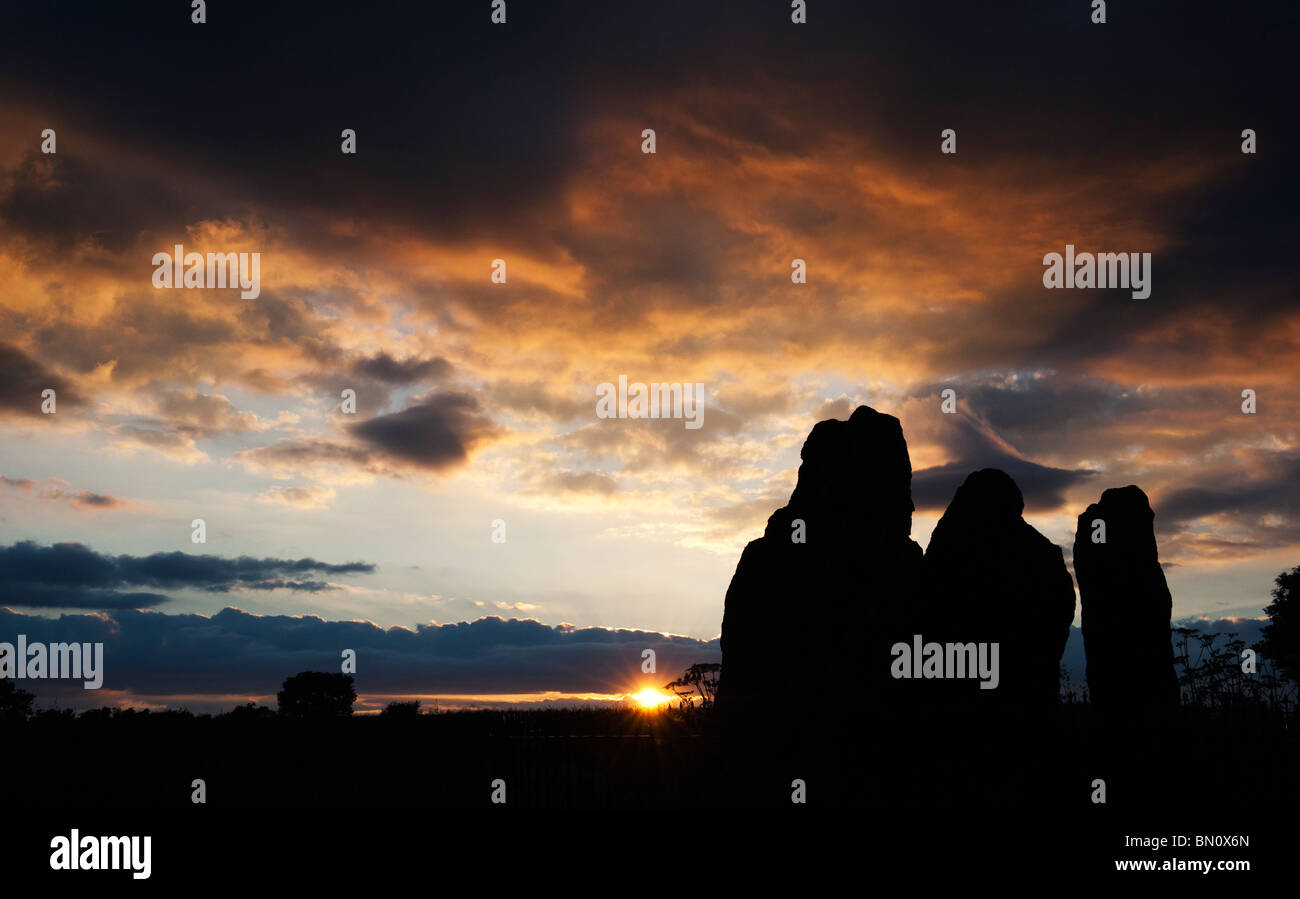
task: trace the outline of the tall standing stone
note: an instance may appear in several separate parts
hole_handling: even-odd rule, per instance
[[[766,750],[770,758],[788,750],[843,760],[851,756],[866,725],[861,711],[889,687],[889,646],[909,629],[902,622],[912,609],[920,581],[921,548],[911,539],[911,463],[898,419],[860,405],[847,421],[828,420],[817,423],[803,446],[797,484],[787,505],[770,516],[764,535],[745,548],[726,595],[721,641],[723,656],[718,701],[733,749]]]
[[[1098,708],[1131,712],[1177,706],[1179,697],[1170,630],[1172,599],[1159,560],[1154,531],[1154,514],[1145,493],[1135,485],[1105,490],[1098,503],[1090,505],[1079,518],[1074,547],[1074,563],[1082,604],[1082,627],[1091,700]]]
[[[925,555],[927,641],[998,644],[999,682],[997,689],[982,691],[974,681],[954,684],[954,690],[978,699],[1041,706],[1055,704],[1059,694],[1059,667],[1075,612],[1075,590],[1061,550],[1023,519],[1023,495],[1013,479],[1001,470],[989,468],[971,473],[959,488],[935,528]]]

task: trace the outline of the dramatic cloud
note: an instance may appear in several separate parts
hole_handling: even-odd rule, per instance
[[[54,374],[41,364],[16,347],[0,342],[0,384],[5,385],[0,392],[0,412],[30,416],[42,416],[43,392],[47,389],[55,389],[56,411],[58,406],[73,408],[82,405],[83,400],[64,379]]]
[[[326,477],[328,471],[342,472],[343,479],[356,474],[400,474],[405,471],[446,472],[466,464],[473,452],[501,438],[507,432],[482,412],[476,398],[460,394],[436,394],[417,399],[397,413],[381,414],[349,426],[338,438],[286,439],[267,446],[241,451],[235,457],[248,467],[287,476],[291,474]]]
[[[1161,516],[1169,525],[1185,524],[1200,518],[1222,515],[1228,515],[1244,522],[1273,515],[1281,519],[1293,517],[1300,508],[1300,455],[1292,454],[1260,453],[1263,471],[1256,473],[1239,470],[1225,480],[1217,480],[1213,486],[1184,488],[1173,491],[1160,497]]]
[[[1023,458],[1008,444],[996,436],[987,424],[969,416],[953,414],[946,417],[952,421],[952,427],[945,435],[948,448],[960,458],[956,461],[914,472],[912,483],[913,500],[918,509],[942,509],[947,507],[957,488],[970,473],[985,468],[1001,469],[1011,476],[1021,489],[1027,510],[1052,510],[1064,505],[1066,488],[1082,482],[1097,472],[1087,469],[1068,470],[1041,465]]]
[[[292,560],[243,556],[232,558],[171,552],[139,557],[125,555],[111,556],[98,553],[79,543],[63,543],[47,546],[25,541],[0,548],[0,602],[17,607],[80,608],[111,609],[149,607],[167,601],[166,595],[118,592],[129,586],[171,590],[186,588],[218,593],[236,590],[264,590],[285,589],[314,592],[332,589],[327,582],[303,578],[307,575],[349,575],[375,572],[375,566],[368,563],[327,564],[308,558]]]
[[[1232,465],[1207,463],[1204,470],[1213,474],[1210,486],[1189,486],[1190,479],[1178,479],[1154,498],[1157,534],[1162,538],[1162,557],[1185,564],[1190,560],[1231,560],[1296,546],[1300,539],[1300,455],[1292,451],[1240,450]]]
[[[1150,494],[1176,597],[1193,596],[1207,570],[1293,558],[1300,549],[1293,461],[1300,452],[1300,322],[1291,249],[1300,241],[1290,49],[1289,5],[1250,0],[1238,15],[1191,15],[1170,0],[1138,5],[1119,28],[1099,29],[1066,7],[1023,0],[949,10],[834,3],[795,29],[785,17],[679,3],[650,18],[628,5],[577,0],[564,17],[519,10],[507,43],[469,6],[413,8],[397,22],[320,9],[307,42],[291,7],[260,11],[262,42],[232,56],[225,33],[132,7],[70,18],[55,4],[29,4],[0,57],[0,385],[6,472],[43,486],[4,485],[3,539],[93,539],[105,519],[117,496],[142,497],[123,540],[141,555],[177,523],[216,506],[236,552],[383,557],[386,596],[443,592],[405,572],[424,566],[454,580],[462,601],[526,601],[541,582],[580,623],[633,621],[712,635],[738,550],[790,493],[801,443],[815,422],[865,403],[901,418],[912,456],[919,533],[972,469],[997,466],[1016,478],[1042,532],[1068,545],[1075,515],[1107,487],[1137,482]],[[1153,253],[1153,293],[1143,301],[1117,290],[1045,290],[1041,258],[1070,243],[1082,250]],[[703,423],[595,419],[593,386],[617,378],[706,384]],[[155,289],[149,259],[179,243],[192,250],[260,253],[262,292],[252,301],[224,288]],[[379,615],[369,593],[323,590],[328,574],[269,571],[186,589],[291,588],[332,614]],[[206,116],[173,117],[160,132],[157,110],[191,108],[194,85],[156,75],[198,61],[251,125],[219,128]],[[1259,597],[1238,569],[1212,587],[1242,609]],[[339,110],[357,110],[358,156],[338,152]],[[321,44],[350,47],[350,67],[320,57]],[[490,544],[486,524],[508,518],[511,542]],[[59,415],[40,415],[40,390],[58,389]],[[958,414],[940,414],[938,390],[956,389]],[[958,154],[939,153],[941,129],[958,131]],[[1259,153],[1240,153],[1242,128],[1258,131]],[[56,127],[58,154],[42,154],[37,136]],[[639,152],[645,127],[657,129],[658,153]],[[444,72],[484,69],[493,79],[447,79]],[[1104,30],[1108,65],[1088,67]],[[807,283],[791,282],[793,259],[807,262]],[[356,415],[339,408],[344,389],[356,390]],[[93,605],[162,599],[88,596]],[[496,258],[509,266],[504,284],[489,279]],[[1241,411],[1244,390],[1259,395],[1255,414]]]
[[[371,357],[358,359],[354,364],[353,370],[360,375],[392,384],[406,384],[445,376],[452,368],[445,359],[411,359],[397,360],[383,351]]]
[[[364,443],[381,454],[433,470],[442,470],[464,462],[473,448],[500,435],[501,431],[488,417],[482,414],[478,403],[473,397],[453,394],[440,394],[423,399],[396,413],[378,416],[355,425],[352,430]]]
[[[1065,489],[1096,473],[1088,470],[1071,471],[1043,466],[1014,456],[992,454],[919,471],[913,475],[912,488],[913,501],[918,509],[945,509],[959,486],[972,472],[985,468],[996,468],[1004,471],[1012,477],[1020,488],[1028,510],[1054,510],[1065,504]]]

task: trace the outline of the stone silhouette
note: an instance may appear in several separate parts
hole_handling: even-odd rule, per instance
[[[911,538],[910,458],[898,419],[861,405],[847,421],[828,420],[817,423],[803,446],[797,484],[787,505],[770,516],[764,534],[745,548],[726,595],[722,632],[723,665],[718,704],[735,708],[751,703],[795,702],[802,706],[821,691],[805,677],[860,684],[872,662],[862,642],[864,625],[898,617],[891,612],[916,592],[923,552]],[[827,636],[844,639],[844,646],[827,645]],[[811,614],[791,614],[794,608],[814,609]]]
[[[771,515],[763,536],[746,546],[727,590],[721,640],[723,659],[717,698],[731,798],[743,804],[789,804],[792,783],[823,791],[816,801],[848,805],[986,801],[992,795],[1048,804],[1078,792],[1050,752],[1024,752],[1055,740],[1061,662],[1075,610],[1075,588],[1060,548],[1024,521],[1024,497],[1012,477],[997,469],[976,470],[961,484],[936,527],[925,554],[911,538],[911,463],[899,420],[862,405],[846,420],[819,421],[802,447],[797,484],[787,505]],[[1109,490],[1080,517],[1075,549],[1090,686],[1097,706],[1144,708],[1178,703],[1169,631],[1171,601],[1157,557],[1151,509],[1138,487]],[[1152,791],[1162,747],[1157,740],[1108,742],[1094,766],[1112,780],[1128,801]],[[938,671],[895,677],[895,644],[926,645],[955,646]],[[983,691],[984,671],[957,674],[955,661],[982,645],[998,644],[997,688]],[[1107,543],[1092,543],[1093,520],[1105,519]]]
[[[1104,490],[1099,502],[1091,505],[1079,518],[1074,547],[1074,564],[1082,603],[1081,623],[1087,661],[1087,679],[1093,704],[1110,711],[1133,712],[1177,706],[1179,697],[1170,632],[1172,600],[1159,560],[1154,531],[1154,514],[1145,493],[1135,485]]]
[[[941,642],[999,644],[999,683],[996,689],[981,691],[975,681],[953,682],[951,692],[979,700],[1042,706],[1056,703],[1060,689],[1059,666],[1075,611],[1074,584],[1065,565],[1062,550],[1023,520],[1024,497],[1013,479],[1003,471],[989,468],[974,472],[960,486],[934,530],[924,560],[926,595],[925,639]]]
[[[723,660],[718,699],[735,754],[760,751],[772,756],[847,760],[863,716],[845,714],[846,705],[870,704],[889,688],[889,645],[911,631],[903,624],[920,586],[922,550],[911,538],[911,463],[898,419],[860,405],[847,421],[828,420],[817,423],[803,446],[797,484],[787,505],[770,516],[764,535],[746,546],[727,592],[721,638]],[[773,710],[797,710],[803,723],[798,733],[774,734],[763,723]]]

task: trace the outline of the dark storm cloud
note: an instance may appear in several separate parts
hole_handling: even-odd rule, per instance
[[[285,472],[299,472],[321,466],[338,466],[376,474],[396,474],[408,466],[438,472],[452,469],[466,462],[473,451],[505,433],[481,408],[474,397],[462,394],[444,393],[421,396],[399,412],[378,415],[347,427],[353,442],[346,440],[299,438],[282,440],[268,446],[241,451],[234,457],[247,465]],[[386,391],[374,391],[387,401]]]
[[[668,195],[636,189],[625,205],[622,236],[567,228],[566,191],[603,173],[584,168],[598,140],[602,156],[624,154],[583,125],[613,115],[639,121],[622,139],[634,155],[640,126],[660,125],[661,167],[701,150],[728,165],[778,153],[813,160],[842,134],[851,134],[891,171],[916,184],[936,183],[938,131],[955,126],[961,137],[960,169],[976,182],[999,168],[1021,172],[1027,197],[1045,184],[1074,186],[1081,204],[1093,196],[1122,197],[1106,221],[1143,221],[1174,239],[1155,262],[1155,294],[1140,304],[1097,290],[1060,317],[1023,325],[1023,315],[1044,301],[1041,290],[1009,290],[993,298],[998,315],[976,306],[927,323],[928,339],[952,365],[1004,366],[1008,357],[1078,363],[1123,351],[1146,332],[1234,289],[1234,304],[1268,318],[1294,303],[1285,265],[1300,230],[1292,214],[1300,185],[1287,172],[1296,129],[1278,60],[1288,57],[1294,17],[1284,2],[1243,2],[1228,16],[1207,2],[1127,4],[1106,27],[1090,25],[1088,11],[1028,2],[888,9],[832,0],[818,4],[806,26],[791,26],[787,9],[762,11],[738,0],[706,6],[680,0],[655,6],[575,1],[560,11],[517,4],[504,28],[474,7],[319,4],[306,31],[298,11],[233,1],[201,28],[161,3],[81,10],[72,18],[38,3],[5,13],[0,93],[18,93],[63,128],[58,163],[30,160],[8,188],[13,229],[37,236],[99,236],[113,246],[133,234],[266,209],[301,247],[355,253],[355,240],[327,228],[325,219],[357,217],[391,233],[457,241],[473,237],[554,257],[566,250],[587,267],[594,302],[622,309],[627,294],[652,287],[656,304],[722,304],[750,293],[755,241],[687,188]],[[102,135],[115,146],[139,146],[181,168],[147,189],[119,185],[117,160],[81,157],[86,134]],[[853,228],[811,199],[801,199],[797,181],[769,212],[800,232]],[[122,340],[67,333],[45,351],[71,366]],[[1224,339],[1237,348],[1271,339],[1258,316],[1225,311]],[[1121,190],[1160,177],[1177,186],[1184,159],[1213,160],[1214,181],[1191,179],[1198,189]],[[157,109],[215,108],[240,96],[238,123],[221,116],[183,116],[158,129]],[[1005,263],[1033,283],[1042,253],[1082,234],[1043,234],[1047,247]],[[210,175],[212,184],[179,201],[173,186],[195,171]],[[1261,134],[1261,152],[1252,158],[1236,152],[1245,125]],[[360,151],[354,159],[337,151],[341,127],[357,129]],[[270,333],[292,340],[302,324],[282,316],[266,323]],[[122,351],[115,377],[142,373],[135,354]],[[671,120],[667,110],[688,110],[698,127]],[[132,329],[113,322],[114,333],[156,334],[167,328]],[[263,40],[244,41],[242,27],[253,19]],[[205,80],[158,77],[198,69]],[[52,183],[40,166],[67,168]],[[719,267],[729,252],[742,264]]]
[[[399,412],[375,417],[353,426],[352,432],[368,446],[390,457],[422,467],[438,470],[450,467],[466,461],[470,448],[498,434],[499,430],[481,410],[477,401],[471,396],[459,394],[440,394],[416,402]]]
[[[110,609],[148,607],[168,600],[160,594],[121,592],[124,587],[145,587],[157,589],[194,589],[217,593],[248,589],[256,590],[289,589],[312,592],[331,589],[330,584],[303,575],[349,575],[375,572],[375,565],[363,562],[331,564],[308,558],[292,560],[243,556],[231,558],[175,552],[138,556],[101,554],[79,543],[63,543],[45,546],[29,541],[23,541],[0,549],[0,603],[21,607],[80,608]]]
[[[912,489],[913,501],[918,509],[945,509],[959,486],[972,472],[985,468],[1000,469],[1012,477],[1020,488],[1027,509],[1044,511],[1059,508],[1066,503],[1065,490],[1093,476],[1096,472],[1089,470],[1071,470],[1043,466],[1008,454],[990,454],[985,456],[921,470],[913,474]]]
[[[971,136],[961,151],[972,165],[1018,149],[1102,156],[1124,153],[1136,142],[1186,145],[1249,119],[1262,133],[1291,134],[1285,79],[1276,77],[1274,48],[1287,47],[1286,3],[1242,1],[1229,16],[1211,2],[1127,4],[1106,27],[1089,24],[1089,10],[1029,2],[953,5],[937,16],[926,6],[888,8],[830,0],[815,5],[806,26],[791,26],[788,8],[761,10],[746,2],[633,4],[575,1],[558,10],[532,4],[511,5],[509,26],[491,26],[488,9],[472,5],[318,4],[306,24],[296,8],[230,1],[201,28],[160,2],[86,8],[69,17],[48,4],[27,4],[4,13],[0,79],[32,90],[32,71],[42,72],[39,89],[47,97],[80,97],[82,113],[68,122],[69,139],[90,125],[126,136],[142,135],[207,169],[238,171],[251,194],[279,207],[289,200],[321,208],[393,208],[427,231],[455,235],[468,223],[497,219],[499,229],[520,234],[553,202],[580,140],[579,115],[597,104],[638,110],[658,91],[685,85],[745,86],[760,72],[801,90],[816,122],[877,133],[880,146],[896,158],[930,158],[942,126]],[[740,116],[731,129],[737,136],[775,148],[805,149],[818,133],[766,116]],[[233,95],[241,98],[238,122],[225,116],[177,115],[159,130],[158,109],[198,109]],[[359,157],[347,161],[337,150],[342,127],[358,130]],[[202,70],[203,81],[159,76]],[[501,217],[491,211],[508,202],[521,215]],[[1249,53],[1223,53],[1225,41],[1251,48]],[[248,22],[257,22],[259,41],[245,40]],[[321,47],[338,48],[324,65]],[[148,52],[122,53],[126,42]]]
[[[1158,521],[1164,529],[1180,529],[1200,518],[1223,515],[1239,523],[1258,527],[1260,518],[1272,515],[1289,532],[1291,539],[1300,538],[1300,522],[1295,521],[1296,510],[1300,508],[1300,457],[1292,453],[1260,453],[1253,461],[1264,463],[1256,470],[1237,470],[1225,473],[1216,478],[1213,487],[1176,487],[1158,497]]]
[[[164,3],[146,3],[110,12],[90,7],[71,17],[45,15],[36,7],[4,12],[0,79],[32,95],[31,66],[48,51],[35,48],[75,45],[81,49],[47,71],[38,92],[48,98],[77,98],[76,110],[50,116],[60,135],[60,154],[75,151],[75,136],[90,131],[148,141],[204,171],[238,173],[240,188],[224,207],[252,197],[273,207],[309,209],[390,209],[407,224],[435,234],[461,234],[467,221],[498,218],[491,210],[509,202],[519,214],[502,219],[501,230],[525,234],[532,213],[551,204],[573,136],[564,88],[577,82],[563,47],[538,48],[529,37],[529,20],[546,25],[550,16],[521,7],[511,8],[511,27],[492,31],[487,14],[458,5],[435,8],[380,4],[366,10],[330,3],[313,12],[309,26],[287,9],[235,1],[199,28]],[[211,100],[224,108],[230,97],[241,96],[239,122],[226,115],[179,115],[162,132],[157,126],[158,109],[193,109]],[[357,130],[360,167],[338,153],[342,128]],[[203,71],[202,82],[159,74]],[[411,115],[410,97],[416,95],[427,114]],[[260,39],[247,40],[249,22],[255,22]],[[455,183],[437,177],[455,166]],[[141,52],[121,53],[125,43]],[[540,64],[548,77],[535,77]]]
[[[962,414],[941,416],[948,426],[942,435],[950,451],[958,457],[955,461],[914,472],[912,482],[913,500],[918,509],[945,509],[951,500],[957,488],[971,472],[984,468],[1000,469],[1012,477],[1020,488],[1027,509],[1048,510],[1058,508],[1066,502],[1065,492],[1068,488],[1093,476],[1096,472],[1089,469],[1065,469],[1042,465],[1023,458],[996,437],[987,424]]]
[[[1128,415],[1155,407],[1168,408],[1170,397],[1166,392],[1157,402],[1153,394],[1143,395],[1110,382],[1085,378],[1074,381],[1058,377],[1038,379],[1027,377],[1008,382],[966,384],[959,392],[964,403],[1000,434],[1012,432],[1055,431],[1068,424],[1093,423]]]
[[[1240,386],[1161,385],[1157,383],[1124,384],[1100,378],[1052,373],[1040,376],[1032,372],[1014,372],[1004,375],[955,377],[945,383],[919,386],[911,395],[938,406],[941,388],[955,388],[959,405],[1024,456],[1052,453],[1079,458],[1107,458],[1125,446],[1135,443],[1195,448],[1206,443],[1240,437]]]
[[[48,388],[56,391],[57,407],[76,408],[84,403],[63,379],[55,375],[20,349],[5,343],[0,343],[0,401],[0,412],[33,416],[42,416],[42,391]]]
[[[111,252],[121,252],[135,245],[143,231],[163,228],[182,229],[191,203],[184,196],[185,187],[158,178],[155,171],[111,166],[111,161],[75,150],[76,129],[56,129],[64,143],[57,155],[41,155],[33,142],[32,151],[10,174],[7,185],[0,181],[0,222],[23,236],[29,250],[41,258],[71,251],[81,242],[89,240]]]
[[[121,610],[108,616],[64,615],[56,619],[25,615],[0,608],[0,639],[24,632],[30,641],[105,643],[105,689],[154,694],[274,693],[287,676],[303,670],[336,670],[343,648],[357,651],[359,693],[511,693],[543,691],[621,693],[642,679],[642,650],[653,649],[664,682],[691,664],[720,660],[719,642],[643,631],[544,625],[535,621],[490,617],[471,622],[383,630],[370,622],[328,621],[317,617],[257,616],[230,607],[211,617]]]
[[[0,606],[23,608],[114,610],[151,608],[169,601],[169,597],[157,593],[117,591],[86,587],[63,587],[31,582],[17,583],[7,583],[0,581]]]
[[[118,556],[115,561],[121,582],[159,587],[178,587],[191,586],[223,592],[236,587],[273,580],[274,575],[297,575],[315,573],[334,575],[372,573],[376,570],[373,564],[359,562],[338,564],[325,563],[309,558],[290,560],[244,556],[229,558],[207,555],[197,556],[179,552],[153,554],[146,557]]]
[[[360,358],[353,363],[353,369],[357,374],[390,384],[398,384],[403,385],[444,376],[451,370],[451,365],[445,359],[439,358],[425,359],[411,358],[398,360],[383,351],[372,356]]]

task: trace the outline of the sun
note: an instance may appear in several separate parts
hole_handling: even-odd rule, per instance
[[[672,697],[660,691],[653,688],[648,687],[631,696],[641,707],[647,709],[653,709],[670,701]]]

